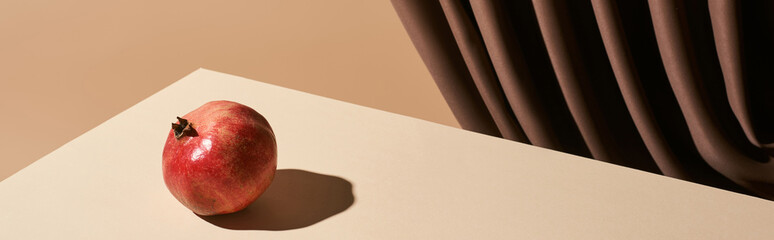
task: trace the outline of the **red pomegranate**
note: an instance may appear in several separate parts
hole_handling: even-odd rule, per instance
[[[205,104],[182,117],[178,117],[178,122],[173,123],[164,147],[162,158],[162,165],[165,184],[175,198],[196,214],[205,216],[231,213],[244,209],[259,197],[269,186],[275,174],[277,163],[277,150],[275,136],[267,120],[260,114],[248,106],[228,101],[213,101]]]

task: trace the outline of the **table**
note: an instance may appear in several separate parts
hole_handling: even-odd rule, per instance
[[[608,239],[719,238],[723,239],[770,238],[774,235],[774,203],[769,201],[475,133],[208,70],[200,69],[119,114],[49,154],[0,183],[0,239],[253,239],[257,238],[306,239],[540,239],[573,238]],[[161,154],[171,121],[206,102],[220,99],[236,101],[252,107],[263,114],[273,126],[278,140],[278,175],[269,190],[244,212],[211,218],[199,217],[177,202],[165,187],[161,172]]]

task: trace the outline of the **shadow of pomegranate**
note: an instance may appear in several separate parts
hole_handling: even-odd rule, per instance
[[[223,228],[237,230],[289,230],[307,227],[346,210],[355,202],[351,183],[343,178],[294,169],[281,169],[276,172],[274,180],[265,193],[244,210],[231,214],[212,216],[198,216],[206,221]]]

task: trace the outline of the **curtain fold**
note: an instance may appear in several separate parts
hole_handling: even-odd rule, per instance
[[[525,143],[530,143],[514,116],[506,105],[502,91],[493,71],[491,62],[476,28],[471,22],[471,20],[460,2],[453,0],[441,0],[440,2],[445,15],[461,53],[478,91],[482,96],[485,104],[497,127],[504,138]]]
[[[477,92],[467,68],[446,21],[439,3],[430,1],[395,1],[393,5],[399,16],[404,22],[404,26],[415,46],[418,50],[425,64],[451,109],[455,117],[463,128],[473,131],[494,136],[502,136],[495,125],[493,120],[487,111],[480,94]]]
[[[585,1],[557,0],[511,1],[493,0],[392,0],[393,5],[419,53],[462,127],[466,129],[681,179],[774,200],[774,82],[770,70],[774,65],[774,2],[648,0],[634,1],[597,0]]]
[[[538,146],[557,150],[561,149],[561,144],[550,123],[550,117],[545,110],[538,96],[537,89],[534,85],[529,69],[524,61],[523,54],[518,46],[518,42],[511,26],[507,23],[505,13],[497,2],[479,2],[470,2],[473,14],[485,45],[487,54],[491,57],[492,66],[507,99],[508,105],[518,120],[531,144]]]

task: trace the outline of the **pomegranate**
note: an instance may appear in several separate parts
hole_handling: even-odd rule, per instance
[[[215,101],[207,103],[178,119],[172,126],[165,144],[162,156],[162,167],[165,184],[175,198],[196,214],[204,216],[232,213],[244,209],[259,197],[270,185],[276,172],[277,160],[277,148],[274,133],[267,120],[260,114],[248,106],[228,101]]]

